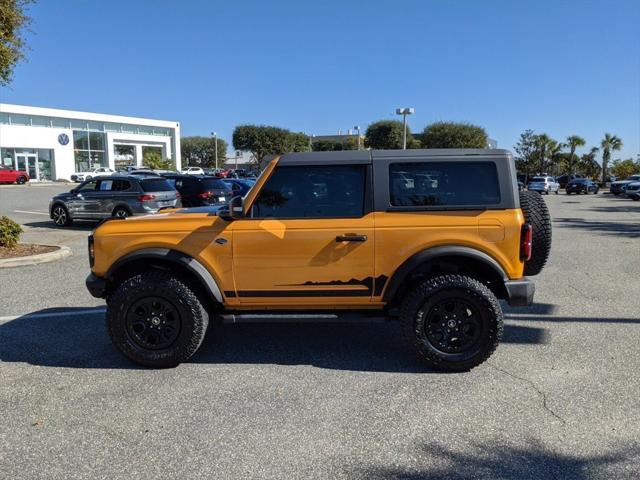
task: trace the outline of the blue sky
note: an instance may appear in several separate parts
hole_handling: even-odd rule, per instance
[[[395,106],[411,106],[417,109],[409,124],[415,132],[434,120],[469,121],[483,126],[501,147],[510,149],[526,127],[561,140],[572,133],[584,136],[590,145],[597,145],[605,131],[617,134],[624,140],[623,158],[640,154],[640,1],[408,1],[203,1],[98,1],[42,0],[30,8],[33,17],[29,61],[17,67],[11,88],[0,88],[0,101],[181,121],[184,135],[206,135],[214,130],[230,142],[234,126],[243,123],[271,124],[316,135],[332,133],[393,116]]]

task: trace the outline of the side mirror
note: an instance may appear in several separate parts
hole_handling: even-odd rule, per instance
[[[244,213],[243,200],[243,196],[236,196],[231,199],[226,207],[221,208],[217,215],[227,221],[231,221],[245,217]]]

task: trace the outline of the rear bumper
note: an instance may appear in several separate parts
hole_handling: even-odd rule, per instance
[[[85,281],[86,286],[91,295],[96,298],[105,298],[106,295],[107,283],[105,280],[91,273],[87,277]]]
[[[525,276],[521,279],[517,280],[510,280],[505,282],[505,286],[507,293],[507,301],[510,306],[528,306],[532,304],[535,291],[535,282]]]

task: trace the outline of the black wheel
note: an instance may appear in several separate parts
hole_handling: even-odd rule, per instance
[[[166,272],[160,271],[150,271],[135,275],[123,282],[108,300],[106,317],[108,333],[118,350],[130,360],[141,365],[159,368],[173,367],[189,359],[197,350],[203,341],[208,325],[208,315],[194,288],[188,283]]]
[[[16,183],[21,185],[26,183],[27,179],[25,178],[27,177],[21,176],[17,178]]]
[[[85,177],[85,181],[93,179],[92,178],[92,176],[88,175],[90,176]]]
[[[556,196],[557,195],[559,194],[559,190],[557,189],[555,192]]]
[[[124,207],[117,207],[113,210],[112,215],[114,217],[122,218],[126,218],[131,215],[128,209]]]
[[[524,271],[525,275],[536,275],[541,272],[548,259],[550,252],[552,240],[552,227],[551,218],[545,202],[539,195],[529,192],[520,192],[520,205],[526,222],[532,225],[533,234],[532,239],[532,256],[530,260],[526,262]]]
[[[568,191],[567,192],[566,190],[566,194],[569,195],[572,193]]]
[[[408,346],[419,359],[430,367],[439,370],[459,372],[469,370],[487,360],[499,343],[503,332],[503,316],[501,308],[495,295],[482,283],[472,278],[461,275],[442,275],[425,281],[408,294],[401,306],[400,319],[404,338]]]
[[[51,217],[54,222],[57,226],[63,227],[70,226],[73,222],[70,216],[66,207],[61,204],[56,204],[52,209],[51,213]]]

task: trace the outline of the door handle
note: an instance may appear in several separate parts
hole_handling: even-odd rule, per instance
[[[368,237],[365,235],[339,235],[337,236],[336,237],[336,242],[363,242],[367,241]]]

